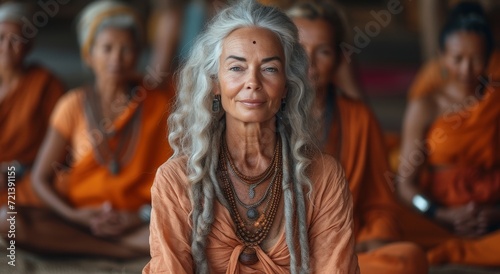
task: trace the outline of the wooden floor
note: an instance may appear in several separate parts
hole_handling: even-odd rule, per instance
[[[435,267],[431,268],[429,273],[432,274],[500,274],[500,268],[483,268],[464,266],[453,265],[449,265],[447,266],[439,267]]]
[[[16,250],[16,257],[15,266],[8,265],[8,258],[3,254],[6,252],[0,252],[2,255],[0,259],[0,273],[11,274],[85,274],[89,273],[96,274],[141,274],[143,268],[149,260],[149,258],[138,259],[127,261],[119,261],[102,259],[66,258],[52,258],[34,255],[30,253],[20,250]],[[6,250],[3,246],[1,250]]]
[[[36,255],[20,250],[16,250],[16,266],[11,266],[7,264],[7,257],[2,255],[0,259],[0,273],[11,274],[85,274],[89,273],[102,274],[141,274],[143,266],[148,262],[149,258],[140,259],[128,261],[119,261],[100,259],[52,258]],[[430,274],[500,274],[500,268],[496,269],[481,268],[464,266],[448,265],[448,266],[436,267],[430,268]],[[6,250],[5,243],[1,242],[0,249]],[[4,254],[2,250],[0,254]]]

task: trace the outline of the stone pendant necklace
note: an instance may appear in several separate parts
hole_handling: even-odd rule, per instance
[[[238,179],[238,182],[245,184],[249,188],[248,193],[248,197],[254,200],[256,193],[255,189],[261,184],[271,177],[271,176],[276,169],[276,162],[278,157],[279,149],[277,144],[275,147],[273,157],[270,164],[263,173],[253,177],[251,176],[247,176],[241,173],[236,167],[232,161],[231,157],[229,155],[228,151],[227,144],[224,144],[222,148],[226,154],[228,159],[228,168],[231,173],[234,177]]]
[[[269,179],[270,176],[266,176],[254,183],[249,183],[244,180],[240,177],[239,177],[229,162],[228,164],[228,168],[232,175],[235,177],[241,182],[249,187],[248,196],[250,199],[254,199],[256,194],[255,189],[258,186],[268,179]]]
[[[109,164],[108,168],[113,175],[117,175],[120,171],[120,166],[117,160],[116,159],[112,159]]]
[[[231,183],[231,188],[233,192],[237,202],[242,206],[247,209],[247,218],[251,220],[256,220],[260,215],[257,209],[258,206],[262,204],[264,200],[266,200],[272,187],[273,182],[276,175],[278,158],[280,149],[280,145],[276,144],[271,162],[264,172],[258,175],[253,177],[242,174],[236,167],[232,161],[227,148],[227,144],[224,139],[223,142],[222,151],[227,159],[227,168],[234,177],[240,182],[244,184],[249,188],[248,192],[248,196],[250,199],[254,199],[256,194],[255,188],[266,181],[274,174],[273,179],[267,188],[264,195],[260,199],[254,203],[249,205],[242,202],[236,193],[233,185]]]
[[[114,150],[111,149],[108,142],[116,134],[116,130],[113,126],[111,131],[103,127],[102,123],[98,123],[103,119],[100,96],[99,95],[95,88],[88,87],[86,91],[86,95],[84,108],[89,132],[97,132],[102,133],[103,139],[100,143],[93,144],[94,156],[99,164],[106,167],[112,175],[117,175],[120,173],[122,164],[128,160],[132,154],[138,137],[138,128],[140,125],[140,115],[142,108],[140,105],[135,111],[133,115],[121,131],[117,145]]]
[[[254,199],[255,195],[255,189],[257,186],[257,184],[252,185],[250,186],[248,195],[250,199]]]
[[[275,182],[276,174],[277,174],[277,170],[273,173],[273,177],[264,194],[258,201],[252,204],[247,204],[243,203],[236,193],[236,191],[233,184],[229,185],[232,192],[237,203],[243,207],[247,210],[246,215],[248,219],[252,220],[252,221],[257,219],[260,215],[259,211],[257,209],[268,197]],[[228,168],[231,172],[231,168],[228,164],[229,168]]]

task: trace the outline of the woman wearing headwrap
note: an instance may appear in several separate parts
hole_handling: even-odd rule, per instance
[[[50,115],[58,99],[62,96],[64,89],[62,83],[48,70],[38,65],[25,63],[25,59],[34,42],[23,34],[23,18],[32,18],[30,5],[8,2],[0,5],[0,138],[0,201],[2,206],[7,206],[8,190],[8,171],[15,169],[16,177],[16,205],[32,205],[41,206],[41,202],[33,191],[29,178],[32,165],[43,140],[48,126]]]
[[[354,248],[351,196],[340,164],[331,157],[320,152],[314,137],[315,128],[311,115],[313,96],[307,77],[307,58],[299,43],[295,25],[286,15],[274,8],[261,6],[254,1],[242,1],[220,12],[205,32],[198,39],[180,74],[178,94],[175,110],[169,118],[169,140],[175,152],[173,157],[159,168],[152,190],[151,261],[142,272],[152,273],[359,273]]]
[[[58,103],[51,118],[49,130],[35,164],[32,177],[35,190],[53,212],[27,210],[19,215],[17,242],[34,250],[52,253],[98,255],[121,258],[147,255],[149,251],[148,208],[150,204],[150,190],[156,168],[169,157],[170,149],[165,139],[166,112],[169,101],[167,93],[146,89],[137,78],[135,68],[141,47],[142,31],[139,18],[131,7],[114,1],[97,1],[86,7],[82,12],[78,25],[78,34],[83,60],[96,77],[92,84],[70,91]],[[70,167],[62,176],[56,171],[67,162]],[[55,191],[55,181],[61,181],[65,191]]]

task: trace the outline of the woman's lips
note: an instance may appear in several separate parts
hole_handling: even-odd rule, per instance
[[[264,104],[265,102],[266,101],[258,100],[240,100],[239,102],[244,105],[248,107],[253,108],[258,107]]]

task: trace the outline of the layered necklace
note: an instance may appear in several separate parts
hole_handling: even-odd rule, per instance
[[[260,244],[267,236],[271,228],[278,210],[282,192],[282,180],[283,176],[282,161],[282,146],[280,138],[278,136],[273,158],[268,168],[262,173],[256,176],[247,176],[243,174],[237,169],[229,155],[226,140],[222,137],[219,161],[219,166],[218,175],[222,183],[222,187],[223,193],[230,206],[229,210],[232,219],[236,226],[236,233],[239,239],[246,245],[238,260],[245,265],[250,265],[257,262],[258,258],[254,247]],[[255,199],[255,188],[272,177],[271,181],[262,196],[255,203],[249,204],[244,203],[238,196],[235,189],[229,173],[230,173],[236,178],[238,182],[243,184],[249,188],[248,195],[250,199]],[[246,216],[249,221],[240,215],[237,204],[247,209]],[[257,208],[266,201],[262,214]]]
[[[124,127],[120,130],[118,138],[118,143],[114,151],[110,146],[110,139],[115,138],[118,133],[113,125],[110,130],[104,126],[104,116],[102,112],[102,106],[100,97],[95,88],[87,87],[86,94],[86,98],[84,108],[89,132],[98,133],[100,138],[92,140],[92,144],[96,161],[102,166],[106,166],[111,174],[116,175],[120,173],[121,167],[125,165],[131,158],[138,142],[141,115],[142,113],[142,104],[137,108],[131,118]]]

